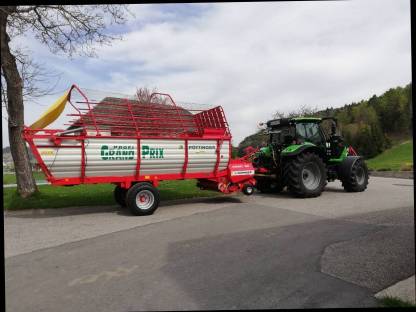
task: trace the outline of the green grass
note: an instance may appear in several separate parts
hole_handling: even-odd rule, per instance
[[[416,307],[416,305],[410,302],[404,301],[398,298],[392,297],[383,297],[385,298],[378,299],[379,306],[382,307],[392,308],[401,307],[412,307],[412,308]]]
[[[375,157],[366,161],[367,164],[370,170],[391,170],[395,171],[404,170],[413,170],[413,141],[406,141],[387,150]]]
[[[47,185],[43,186],[39,186],[39,192],[31,197],[23,200],[17,193],[15,188],[3,188],[3,197],[4,209],[9,210],[14,210],[38,208],[59,208],[75,206],[89,206],[114,205],[113,192],[115,186],[111,184],[99,184],[95,185],[80,185],[68,187],[62,186],[53,186]],[[161,196],[161,200],[183,199],[187,198],[219,196],[221,193],[212,191],[200,190],[196,185],[196,180],[176,180],[174,181],[162,181],[158,187]]]
[[[16,177],[14,173],[10,173],[12,174],[3,174],[3,184],[15,184],[16,182]],[[46,178],[43,172],[33,172],[35,180],[46,180]]]

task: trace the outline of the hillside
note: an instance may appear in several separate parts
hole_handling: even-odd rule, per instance
[[[347,104],[339,108],[327,108],[323,110],[315,110],[305,107],[287,114],[283,114],[278,111],[270,111],[270,119],[285,117],[308,116],[325,117],[329,116],[337,118],[341,131],[346,143],[353,146],[359,153],[368,159],[376,156],[385,150],[391,147],[394,142],[405,139],[409,140],[412,136],[412,112],[411,83],[403,87],[398,87],[390,89],[379,96],[375,95],[366,100],[361,100],[360,102]],[[267,138],[258,131],[243,140],[238,146],[238,155],[243,156],[245,147],[250,146],[257,147],[266,144]]]
[[[370,170],[408,170],[410,171],[413,170],[413,141],[407,141],[386,150],[379,155],[371,159],[367,160],[367,164]]]

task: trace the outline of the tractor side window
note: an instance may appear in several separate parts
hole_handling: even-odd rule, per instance
[[[277,131],[277,132],[272,133],[271,138],[271,143],[274,144],[280,144],[282,140],[281,139],[281,131]]]
[[[331,133],[331,129],[332,121],[328,120],[323,120],[321,123],[321,129],[323,133],[323,134],[327,141],[330,137]]]
[[[270,142],[273,144],[277,145],[284,144],[288,144],[292,142],[294,135],[293,129],[288,127],[289,128],[284,128],[276,129],[271,131],[271,137]]]

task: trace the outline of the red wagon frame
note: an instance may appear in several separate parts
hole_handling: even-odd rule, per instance
[[[201,187],[212,188],[213,182],[218,190],[228,193],[243,189],[246,184],[254,185],[255,181],[251,173],[252,169],[251,164],[242,159],[231,159],[231,133],[222,107],[218,106],[205,110],[191,110],[196,112],[192,115],[184,114],[183,108],[177,105],[170,95],[165,93],[152,93],[148,102],[139,104],[143,113],[138,114],[138,104],[127,98],[120,99],[117,103],[102,101],[98,103],[90,100],[78,86],[72,85],[69,91],[68,102],[75,110],[76,114],[68,114],[68,116],[79,118],[66,125],[77,128],[78,133],[74,135],[76,131],[70,130],[46,129],[33,129],[25,127],[23,135],[39,165],[52,185],[66,185],[112,183],[126,189],[130,188],[135,182],[148,182],[157,187],[160,180],[198,179]],[[134,175],[128,176],[86,176],[85,140],[92,138],[131,139],[136,140],[137,148],[136,170]],[[146,175],[141,173],[141,139],[179,139],[184,141],[184,163],[181,173]],[[79,177],[71,177],[57,178],[51,172],[38,151],[40,147],[81,148],[81,169]],[[208,173],[196,172],[187,172],[188,166],[188,144],[189,140],[216,140],[216,162],[213,171]],[[229,159],[225,170],[219,170],[221,144],[225,141],[229,141]],[[35,145],[35,139],[47,139],[55,145]],[[162,106],[156,101],[162,97],[167,98],[171,104]],[[72,98],[72,91],[77,91],[83,100],[75,102]],[[247,174],[233,176],[232,170],[249,170]],[[80,141],[81,145],[64,145],[65,140]],[[124,125],[120,125],[119,117],[123,118]],[[97,109],[99,103],[102,111]],[[118,110],[123,115],[117,115]],[[108,129],[112,131],[108,136]],[[165,118],[169,117],[169,123]]]

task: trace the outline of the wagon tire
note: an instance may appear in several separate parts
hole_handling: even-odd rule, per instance
[[[123,188],[118,185],[117,185],[114,190],[114,198],[117,204],[118,204],[122,207],[126,207],[126,199],[127,189]]]
[[[149,183],[137,183],[132,186],[127,192],[126,198],[126,202],[127,206],[132,214],[138,216],[151,215],[158,208],[160,200],[160,195],[158,190]]]

